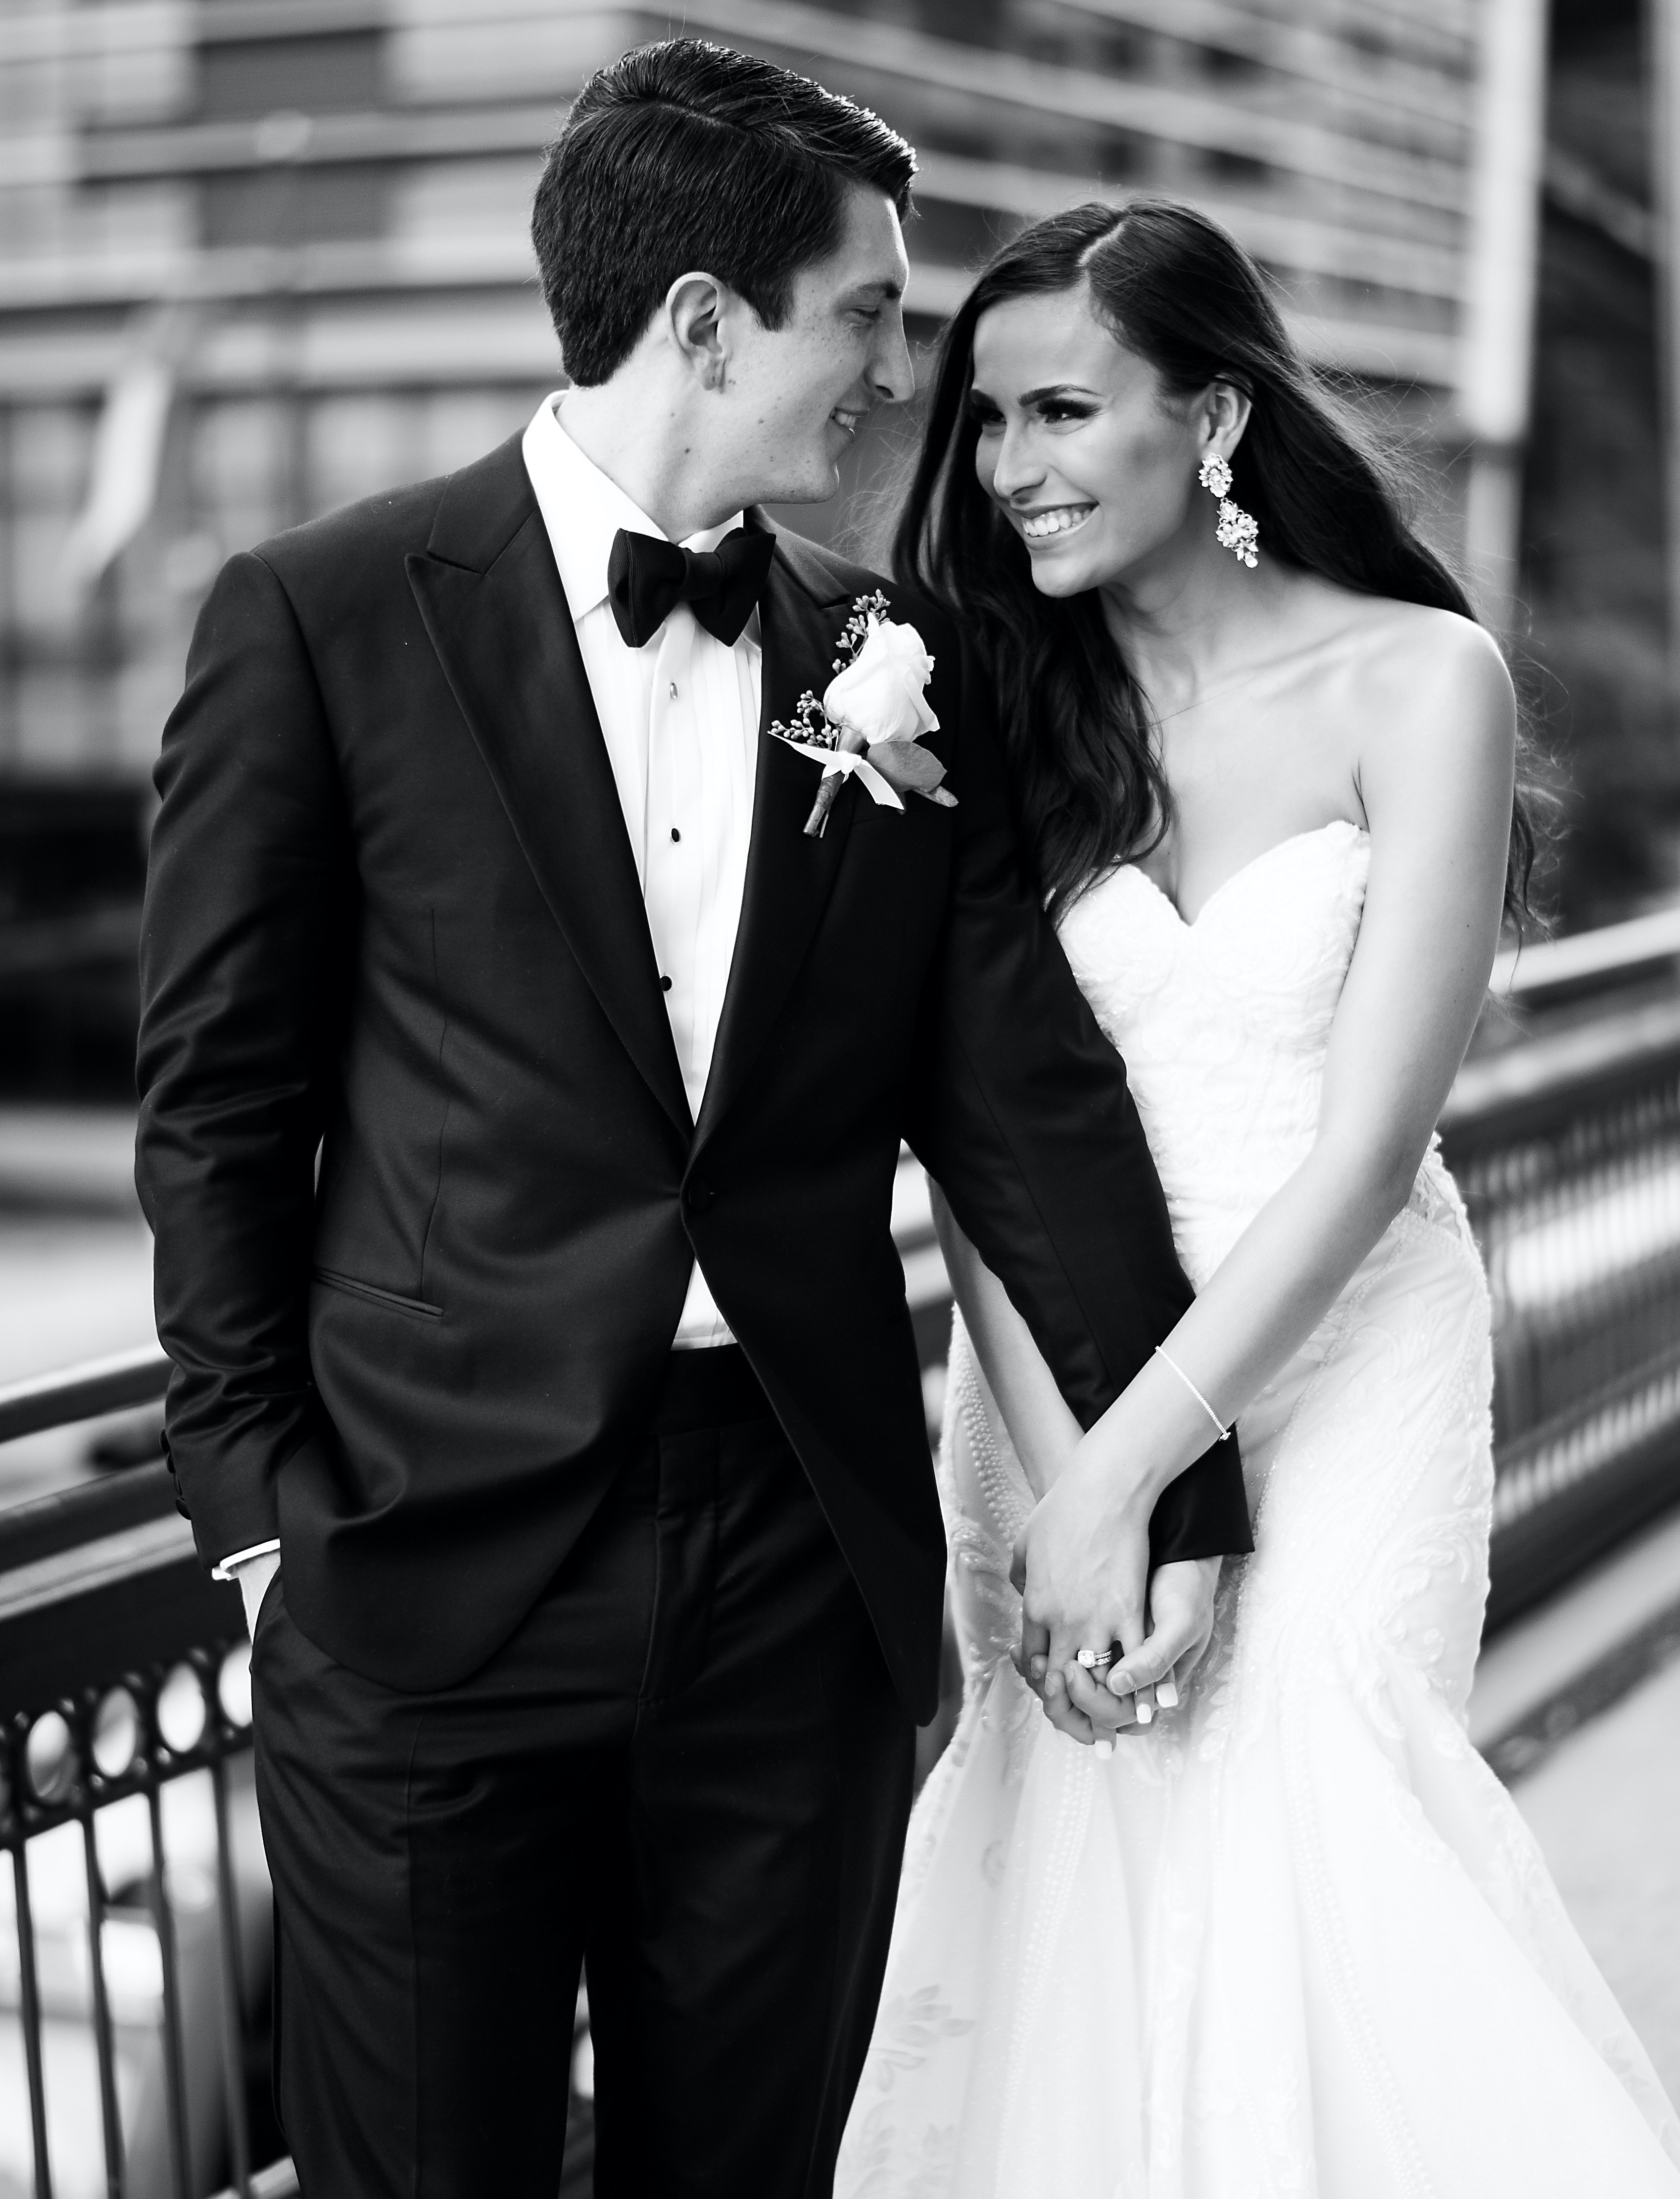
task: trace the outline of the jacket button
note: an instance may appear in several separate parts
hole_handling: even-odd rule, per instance
[[[712,1187],[704,1181],[697,1178],[691,1181],[685,1187],[685,1197],[687,1204],[691,1210],[703,1212],[709,1209],[714,1202],[715,1193]]]

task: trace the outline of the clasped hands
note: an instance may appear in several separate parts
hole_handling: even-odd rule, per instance
[[[1108,1754],[1117,1735],[1152,1724],[1158,1709],[1170,1709],[1210,1638],[1221,1560],[1218,1557],[1170,1561],[1150,1572],[1148,1529],[1152,1501],[1146,1490],[1116,1490],[1109,1477],[1074,1462],[1038,1504],[1017,1539],[1011,1576],[1024,1598],[1023,1636],[1014,1657],[1018,1671],[1042,1702],[1051,1723],[1074,1739]],[[1105,1670],[1088,1670],[1077,1661],[1081,1649],[1100,1652],[1117,1644],[1115,1661]]]

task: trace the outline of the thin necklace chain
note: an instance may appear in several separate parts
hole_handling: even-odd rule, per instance
[[[1193,709],[1205,705],[1229,692],[1235,691],[1252,683],[1258,674],[1248,674],[1210,692],[1173,711],[1154,717],[1152,721],[1155,729]]]

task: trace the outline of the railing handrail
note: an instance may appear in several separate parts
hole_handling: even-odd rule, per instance
[[[0,1443],[110,1412],[149,1403],[164,1395],[172,1364],[159,1345],[153,1344],[71,1365],[0,1386]]]
[[[1621,1010],[1568,1030],[1534,1035],[1507,1047],[1473,1059],[1461,1065],[1439,1123],[1446,1140],[1473,1132],[1479,1141],[1505,1129],[1515,1132],[1525,1119],[1542,1117],[1566,1095],[1573,1100],[1630,1076],[1647,1075],[1664,1055],[1672,1055],[1680,1064],[1680,995]]]
[[[85,1480],[13,1504],[0,1506],[0,1587],[9,1573],[177,1513],[174,1486],[165,1464],[161,1461]]]
[[[1502,999],[1517,998],[1594,977],[1629,972],[1648,964],[1680,956],[1680,903],[1635,918],[1557,939],[1508,949],[1496,956],[1490,982],[1491,993]]]

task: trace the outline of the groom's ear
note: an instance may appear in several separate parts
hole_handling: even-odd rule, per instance
[[[731,306],[740,303],[735,293],[710,273],[695,271],[679,277],[668,290],[662,315],[668,338],[686,367],[708,391],[723,388],[730,356],[728,319]]]

